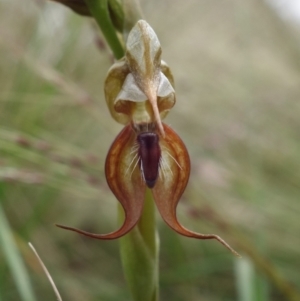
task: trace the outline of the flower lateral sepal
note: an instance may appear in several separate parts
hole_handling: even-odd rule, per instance
[[[128,167],[132,164],[132,157],[130,153],[132,151],[132,147],[136,141],[136,134],[130,125],[127,125],[119,134],[114,141],[111,146],[106,159],[105,168],[105,172],[108,184],[110,188],[124,209],[125,215],[125,219],[121,228],[114,232],[107,234],[98,234],[92,233],[75,228],[57,224],[58,227],[68,230],[73,231],[86,236],[97,239],[106,240],[115,239],[121,237],[130,231],[137,223],[142,213],[146,188],[145,182],[142,179],[138,168],[130,172]]]

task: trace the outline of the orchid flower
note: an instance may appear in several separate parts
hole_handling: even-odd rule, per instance
[[[107,240],[121,237],[130,231],[138,222],[142,213],[146,188],[151,189],[155,203],[164,221],[174,230],[178,233],[185,236],[200,239],[216,239],[236,255],[238,255],[225,241],[215,234],[202,234],[191,231],[182,226],[177,218],[176,209],[179,201],[187,185],[190,173],[190,158],[184,143],[172,128],[163,123],[162,119],[166,116],[175,103],[175,94],[173,77],[169,68],[165,62],[161,60],[161,50],[160,43],[154,31],[146,21],[140,19],[128,35],[125,57],[114,64],[109,70],[105,84],[105,95],[107,104],[112,116],[116,121],[126,125],[116,138],[111,146],[106,159],[105,168],[106,179],[110,188],[122,206],[125,212],[125,221],[119,229],[111,233],[105,234],[97,234],[91,233],[71,227],[60,225],[56,226],[94,238]]]

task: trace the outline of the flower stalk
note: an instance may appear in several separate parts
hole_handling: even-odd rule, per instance
[[[150,189],[147,189],[145,199],[144,209],[140,219],[136,227],[130,232],[120,239],[120,250],[122,263],[125,276],[134,301],[158,301],[158,268],[159,260],[158,256],[159,246],[159,237],[155,225],[155,208]],[[120,210],[120,217],[124,218],[123,210]]]
[[[95,19],[98,24],[100,28],[116,59],[121,59],[124,55],[124,49],[118,37],[114,26],[110,16],[109,11],[108,0],[85,0],[90,12]]]

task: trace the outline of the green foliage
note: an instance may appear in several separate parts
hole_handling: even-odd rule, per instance
[[[241,253],[247,254],[247,264],[237,263],[229,252],[213,241],[196,241],[180,237],[161,224],[160,287],[161,300],[181,301],[186,300],[246,300],[241,289],[251,290],[252,300],[299,300],[300,278],[298,263],[300,242],[299,201],[300,191],[299,86],[299,30],[287,26],[261,1],[178,1],[141,1],[148,21],[158,34],[163,50],[163,57],[172,68],[176,83],[177,103],[166,121],[181,135],[190,151],[193,167],[190,183],[179,208],[179,217],[183,223],[199,232],[220,234]],[[116,201],[108,188],[104,178],[103,166],[108,148],[121,127],[112,120],[104,101],[103,82],[111,63],[111,52],[104,48],[102,39],[90,20],[81,17],[56,3],[11,0],[0,3],[0,179],[5,195],[0,201],[9,226],[9,234],[14,240],[31,280],[31,289],[39,300],[47,301],[55,298],[49,283],[27,244],[30,240],[44,260],[64,300],[131,300],[122,272],[117,242],[95,241],[55,228],[53,223],[61,223],[99,233],[107,233],[117,227]],[[21,300],[9,261],[0,245],[0,300]]]

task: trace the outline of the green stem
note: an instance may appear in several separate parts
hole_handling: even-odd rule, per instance
[[[133,297],[134,301],[158,301],[158,259],[159,239],[156,231],[155,222],[155,206],[152,197],[151,191],[147,189],[145,200],[144,209],[140,220],[133,230],[120,239],[121,258],[123,266],[125,277]],[[119,215],[123,217],[123,213]]]
[[[115,28],[121,33],[123,32],[124,22],[124,11],[123,6],[121,0],[108,0],[109,10],[111,19]]]
[[[116,33],[116,31],[110,17],[108,6],[108,0],[85,0],[91,13],[97,22],[100,28],[116,59],[121,59],[124,55],[124,49]]]

